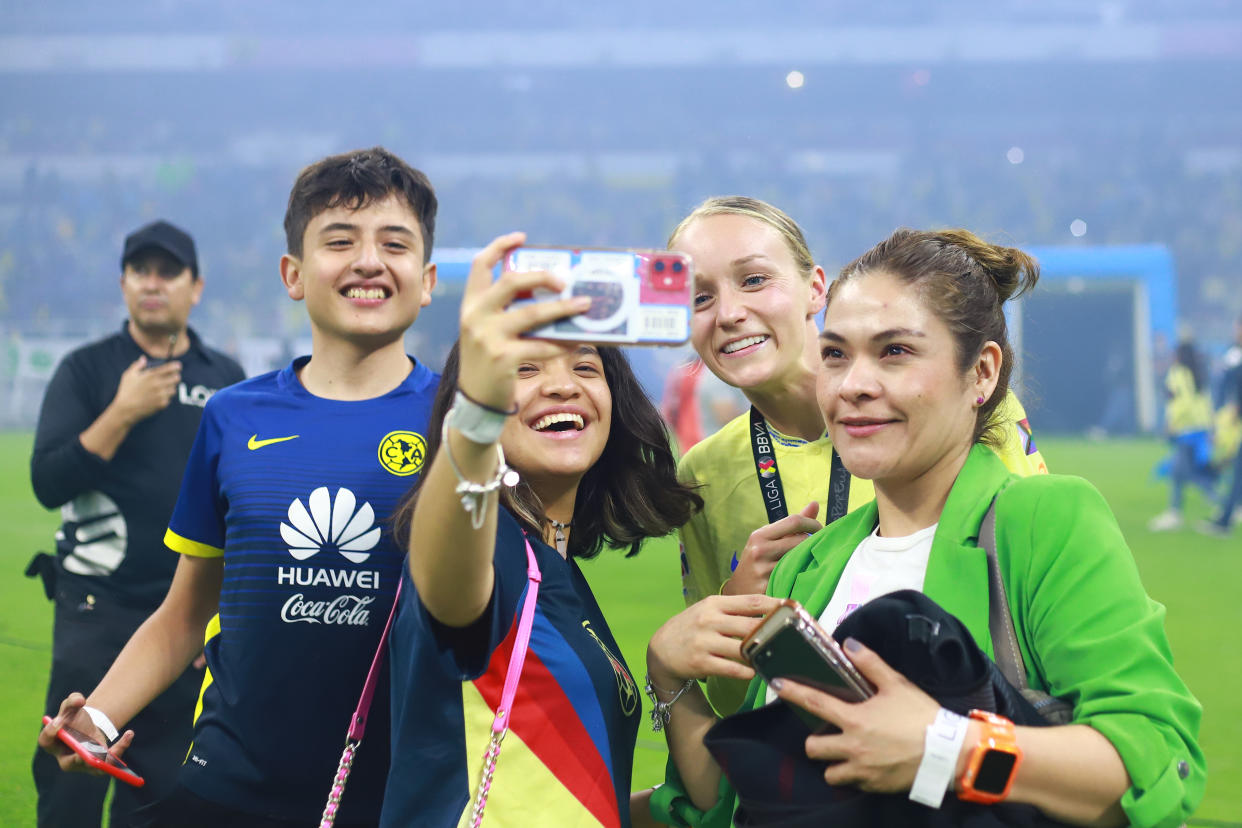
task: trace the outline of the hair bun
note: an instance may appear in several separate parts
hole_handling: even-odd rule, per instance
[[[981,269],[994,285],[1001,303],[1033,289],[1039,278],[1039,264],[1033,257],[1016,248],[988,243],[970,231],[963,229],[943,230],[936,234],[948,245],[956,246]]]

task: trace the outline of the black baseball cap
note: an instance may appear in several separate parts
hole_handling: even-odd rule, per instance
[[[196,279],[198,275],[198,266],[195,243],[189,234],[167,221],[157,220],[134,231],[125,238],[121,260],[121,268],[145,250],[154,248],[167,253],[184,266],[188,266]]]

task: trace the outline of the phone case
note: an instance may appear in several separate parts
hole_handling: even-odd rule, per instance
[[[587,295],[593,300],[589,311],[529,331],[528,337],[619,345],[678,345],[688,341],[694,277],[692,260],[686,254],[643,249],[567,248],[527,246],[510,251],[501,265],[506,270],[521,272],[546,270],[562,278],[567,283],[559,298]],[[559,297],[557,293],[536,291],[517,298],[513,305]]]
[[[111,754],[107,747],[95,741],[73,728],[62,726],[57,733],[58,738],[68,746],[92,767],[110,775],[121,781],[134,787],[143,787],[145,780],[132,771],[121,759]],[[53,720],[48,716],[44,716],[42,720],[45,726]]]
[[[786,678],[809,685],[850,702],[862,701],[874,695],[874,689],[868,680],[859,673],[834,639],[796,602],[788,600],[768,615],[741,645],[742,654],[760,676],[769,683],[774,677]],[[826,724],[812,714],[795,705],[793,709],[816,731]]]

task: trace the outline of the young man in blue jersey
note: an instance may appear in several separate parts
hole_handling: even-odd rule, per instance
[[[393,600],[403,553],[392,540],[386,519],[423,467],[427,416],[439,376],[406,354],[402,337],[431,297],[437,274],[430,261],[437,201],[427,177],[381,148],[329,157],[303,170],[294,186],[285,219],[288,252],[280,262],[281,278],[291,298],[305,303],[312,330],[312,353],[281,370],[244,382],[213,398],[204,413],[165,543],[182,556],[166,600],[129,642],[103,680],[86,699],[75,692],[41,734],[39,743],[71,771],[84,766],[54,738],[61,723],[115,741],[117,754],[144,734],[118,730],[179,673],[201,648],[206,628],[207,675],[196,716],[194,738],[174,794],[149,813],[146,826],[280,826],[313,824],[322,811],[355,703]],[[372,825],[377,821],[389,755],[387,704],[376,704],[336,825]],[[387,699],[386,676],[375,695]]]

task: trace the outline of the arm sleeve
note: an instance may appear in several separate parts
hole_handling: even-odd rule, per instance
[[[722,774],[718,790],[718,800],[709,810],[703,811],[695,807],[686,790],[676,766],[670,756],[666,761],[666,781],[654,790],[649,805],[650,813],[655,820],[662,823],[687,828],[730,828],[737,803],[737,797],[726,776]],[[746,710],[754,709],[756,700],[763,685],[759,680],[753,680],[745,688],[745,697],[739,709]]]
[[[719,789],[719,797],[715,805],[708,811],[701,811],[695,807],[686,791],[675,766],[670,758],[666,766],[666,782],[654,789],[649,805],[652,817],[659,822],[684,828],[730,828],[735,807],[735,795],[726,778],[722,776]]]
[[[226,518],[228,503],[220,485],[219,467],[222,428],[219,421],[217,397],[213,397],[206,405],[183,475],[180,492],[165,537],[165,545],[175,552],[200,557],[223,557],[226,541]]]
[[[498,515],[496,545],[493,560],[494,577],[492,594],[482,615],[471,624],[460,629],[442,624],[431,615],[412,588],[408,606],[412,604],[419,622],[428,631],[435,646],[438,662],[445,673],[461,681],[470,681],[486,673],[496,649],[515,634],[518,609],[524,600],[528,583],[524,535],[515,520],[503,508]]]
[[[31,461],[31,482],[36,497],[45,508],[57,508],[78,495],[96,488],[107,467],[107,462],[82,446],[78,436],[102,413],[102,407],[92,401],[87,382],[75,354],[70,354],[57,368],[44,396],[38,421]]]
[[[1025,586],[1014,590],[1023,604],[1012,609],[1023,621],[1036,671],[1052,694],[1070,699],[1074,706],[1074,722],[1092,726],[1110,740],[1122,758],[1132,784],[1120,803],[1134,826],[1180,826],[1202,798],[1206,780],[1205,759],[1197,741],[1202,708],[1173,668],[1172,654],[1164,628],[1165,608],[1147,596],[1130,552],[1106,501],[1089,483],[1077,478],[1044,479],[1026,488],[1025,501],[1007,503],[1012,517],[1007,522],[998,505],[998,525],[1014,526],[1010,549],[1032,549],[1026,563]],[[1024,563],[1016,560],[1009,565],[1021,569]]]

